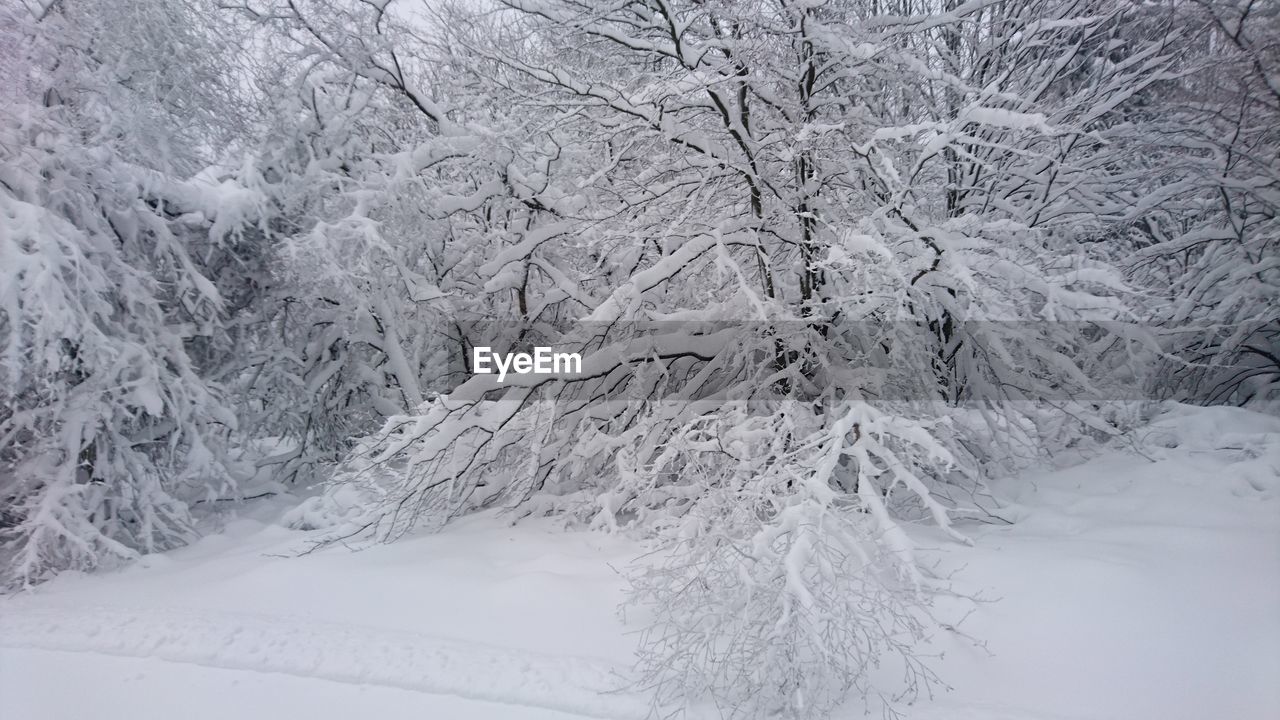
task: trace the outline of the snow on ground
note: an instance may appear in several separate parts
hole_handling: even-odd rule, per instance
[[[999,494],[1015,503],[1002,513],[1018,522],[972,530],[976,547],[938,552],[947,568],[963,568],[955,577],[956,590],[1000,600],[980,605],[962,628],[985,642],[990,654],[955,643],[937,670],[954,689],[906,716],[932,720],[1005,719],[1226,720],[1280,719],[1280,419],[1224,408],[1179,408],[1137,435],[1138,445],[1151,459],[1130,453],[1111,453],[1065,470],[1028,475],[998,487]]]
[[[622,539],[598,533],[565,533],[546,520],[511,527],[493,514],[464,520],[448,531],[354,553],[341,547],[295,557],[310,546],[300,533],[246,521],[184,549],[148,559],[123,573],[59,578],[36,592],[0,604],[0,665],[0,696],[28,698],[28,719],[62,716],[41,714],[42,699],[26,679],[26,649],[144,658],[237,671],[223,676],[226,683],[251,672],[267,672],[347,684],[399,689],[601,717],[642,717],[647,707],[637,698],[607,691],[621,688],[631,648],[614,611],[623,585],[609,564],[626,563],[636,548]],[[154,700],[139,695],[137,703],[165,702],[176,694],[162,693]],[[170,681],[158,669],[146,681],[158,686]],[[347,717],[320,709],[312,718]],[[527,717],[518,713],[483,715],[475,717]],[[441,709],[430,717],[455,717]],[[259,717],[228,712],[225,717]],[[530,718],[558,716],[531,712]]]
[[[615,611],[624,585],[616,572],[640,551],[627,539],[595,533],[563,532],[551,521],[527,521],[511,528],[500,515],[467,518],[443,533],[356,552],[338,546],[297,557],[308,535],[245,519],[191,547],[146,559],[121,572],[64,576],[30,593],[0,600],[0,716],[12,720],[268,719],[571,720],[582,717],[642,718],[649,707],[626,687],[633,636]],[[1007,502],[999,514],[1017,522],[969,525],[976,546],[962,547],[923,527],[914,533],[960,593],[992,600],[940,599],[943,620],[973,611],[960,627],[986,646],[940,636],[938,671],[953,688],[903,709],[909,720],[1255,719],[1280,717],[1280,420],[1239,410],[1175,408],[1137,436],[1134,452],[1111,452],[1064,470],[1033,473],[995,488]],[[841,715],[864,717],[855,702]]]

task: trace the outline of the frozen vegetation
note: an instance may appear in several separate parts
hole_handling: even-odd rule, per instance
[[[307,717],[820,719],[882,714],[924,719],[1269,718],[1280,712],[1280,120],[1280,4],[1251,0],[0,0],[0,541],[0,715],[21,718]]]

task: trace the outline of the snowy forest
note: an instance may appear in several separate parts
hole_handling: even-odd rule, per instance
[[[622,678],[574,665],[485,694],[438,668],[396,670],[394,653],[348,680],[442,693],[506,704],[508,714],[445,705],[405,715],[418,718],[727,717],[1137,718],[1111,706],[1064,715],[972,706],[913,711],[966,676],[940,658],[988,651],[1006,590],[949,561],[1036,526],[1030,495],[1061,511],[1030,478],[1106,457],[1151,476],[1142,496],[1107,471],[1077,471],[1070,488],[1121,528],[1166,505],[1190,526],[1220,509],[1222,525],[1253,527],[1250,607],[1280,615],[1280,202],[1280,4],[1270,0],[0,0],[0,617],[0,646],[63,651],[122,620],[106,613],[55,626],[49,604],[164,595],[157,574],[228,541],[288,572],[338,561],[351,578],[384,562],[408,578],[433,557],[469,557],[492,529],[523,543],[621,543],[598,603],[627,636]],[[475,368],[476,348],[524,352],[540,345],[580,354],[579,372],[496,374]],[[1272,617],[1233,658],[1257,679],[1280,668],[1280,627]],[[104,653],[200,664],[160,641],[132,646],[126,632]],[[1270,717],[1280,696],[1260,678],[1250,702],[1218,717]],[[1234,610],[1193,596],[1169,625]],[[38,661],[0,657],[0,677],[40,673]],[[256,668],[294,675],[285,641]],[[208,717],[330,717],[320,710],[235,712]],[[251,521],[278,544],[269,552],[233,532]],[[61,717],[45,697],[13,718]],[[1065,537],[1090,523],[1065,520],[1037,531]],[[376,624],[380,599],[368,596],[355,613]],[[1219,573],[1232,564],[1209,556],[1194,562]],[[1170,533],[1158,555],[1185,547]],[[245,667],[213,654],[212,667]]]

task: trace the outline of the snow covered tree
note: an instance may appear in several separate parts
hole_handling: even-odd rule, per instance
[[[278,294],[269,300],[253,346],[260,348],[242,387],[260,434],[288,435],[292,447],[268,461],[289,477],[320,472],[350,448],[350,441],[391,416],[415,411],[429,396],[457,385],[469,369],[464,360],[495,317],[546,318],[546,310],[573,301],[563,281],[558,297],[541,292],[537,279],[560,273],[559,262],[492,265],[503,244],[514,239],[533,246],[566,233],[568,226],[552,208],[567,191],[549,178],[568,162],[583,167],[590,159],[571,155],[556,137],[530,129],[537,121],[503,115],[501,104],[472,58],[453,58],[441,38],[423,37],[385,4],[315,1],[246,3],[234,9],[254,23],[272,54],[262,62],[280,99],[274,127],[259,149],[264,193],[273,199],[282,279]]]
[[[209,276],[209,264],[253,210],[253,200],[233,188],[187,179],[204,164],[203,149],[220,140],[221,112],[231,116],[229,81],[214,59],[221,49],[193,19],[193,8],[183,3],[115,2],[109,11],[90,2],[65,2],[31,15],[20,9],[6,8],[2,34],[7,96],[0,117],[0,213],[0,287],[3,382],[0,397],[0,492],[5,508],[2,538],[6,581],[26,585],[62,568],[89,568],[180,544],[192,537],[191,503],[232,495],[235,481],[220,446],[226,431],[237,424],[216,387],[200,375],[211,355],[200,348],[221,337],[223,299]],[[187,61],[178,66],[166,59],[174,53]]]
[[[1131,195],[1126,224],[1131,255],[1125,259],[1135,280],[1166,301],[1153,315],[1173,356],[1158,379],[1157,391],[1182,400],[1215,404],[1227,402],[1272,407],[1280,398],[1280,316],[1275,303],[1280,294],[1280,223],[1277,219],[1280,195],[1280,14],[1272,3],[1229,3],[1207,0],[1177,7],[1177,20],[1197,40],[1186,43],[1177,81],[1163,84],[1168,91],[1151,105],[1150,116],[1131,130],[1132,142],[1147,159],[1134,171],[1148,170],[1138,192]]]
[[[921,6],[906,14],[868,3],[637,3],[601,8],[573,2],[508,2],[508,11],[441,23],[448,40],[422,61],[463,70],[450,125],[436,120],[441,137],[478,137],[482,117],[461,128],[469,97],[506,97],[537,132],[524,146],[540,196],[468,195],[481,213],[516,196],[528,224],[502,227],[485,240],[493,259],[467,268],[469,286],[513,292],[517,305],[472,305],[585,358],[578,376],[474,376],[360,442],[329,496],[302,507],[297,520],[309,526],[336,512],[344,530],[392,540],[418,524],[435,527],[477,507],[509,505],[524,513],[567,512],[594,526],[636,529],[665,541],[674,558],[667,571],[638,574],[635,596],[659,612],[644,649],[649,680],[673,703],[707,693],[748,714],[819,715],[868,674],[874,657],[843,655],[830,638],[861,638],[918,668],[908,650],[920,628],[910,614],[927,582],[897,521],[923,513],[946,528],[988,464],[1077,440],[1085,430],[1115,433],[1100,406],[1107,383],[1132,379],[1150,339],[1113,321],[1129,319],[1121,273],[1082,248],[1102,229],[1078,222],[1123,184],[1098,129],[1172,67],[1176,53],[1161,36],[1118,44],[1134,8],[1101,3],[1028,2],[986,6]],[[403,62],[361,60],[341,52],[348,71],[404,88]],[[514,164],[489,161],[475,187],[504,188]],[[702,593],[696,567],[740,581]],[[824,581],[857,583],[869,603],[860,607]],[[724,620],[727,606],[741,609],[742,627]]]

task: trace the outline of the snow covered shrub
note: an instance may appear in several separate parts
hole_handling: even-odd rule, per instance
[[[0,110],[0,365],[0,502],[7,508],[0,532],[4,584],[30,584],[66,568],[86,569],[174,546],[192,538],[191,503],[233,494],[235,482],[220,451],[227,431],[237,424],[215,385],[202,377],[201,361],[214,356],[194,351],[220,339],[222,299],[203,267],[245,211],[240,200],[179,177],[200,167],[198,154],[186,146],[207,116],[208,103],[165,102],[166,93],[185,71],[199,78],[200,63],[181,70],[164,63],[149,43],[178,43],[198,54],[203,37],[188,26],[187,7],[177,3],[154,7],[142,2],[113,6],[110,12],[76,3],[55,4],[38,21],[24,14],[7,17],[0,34],[5,65],[16,72],[18,96]]]
[[[659,708],[712,699],[728,717],[751,716],[821,717],[855,688],[862,695],[874,691],[868,674],[882,664],[904,664],[914,683],[903,694],[914,694],[934,680],[913,649],[925,633],[916,597],[890,580],[868,519],[814,501],[793,499],[768,520],[756,516],[747,497],[725,497],[727,516],[704,521],[695,534],[664,544],[665,563],[634,572],[632,603],[662,609],[662,623],[647,627],[640,638],[640,686],[653,691]]]
[[[926,690],[935,677],[913,650],[927,629],[922,582],[910,544],[885,507],[899,485],[936,509],[944,526],[949,521],[887,442],[903,441],[946,465],[950,455],[925,432],[911,432],[910,424],[889,422],[869,407],[856,404],[833,422],[801,404],[790,403],[775,414],[752,417],[730,411],[702,418],[669,439],[656,464],[627,471],[617,493],[637,494],[636,502],[651,514],[662,514],[664,504],[678,508],[656,524],[663,539],[657,565],[641,563],[631,570],[632,602],[657,618],[642,634],[640,655],[641,683],[652,687],[659,708],[712,698],[728,717],[821,717],[854,689],[864,695],[874,690],[868,674],[883,663],[894,665],[907,680],[903,696]],[[660,475],[677,475],[674,486]]]

